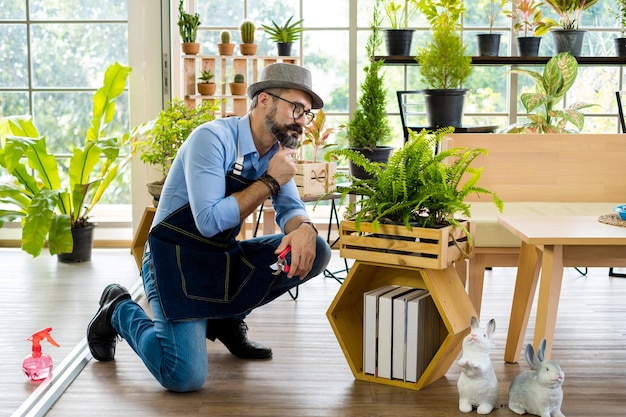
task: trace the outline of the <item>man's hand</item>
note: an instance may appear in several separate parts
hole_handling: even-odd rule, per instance
[[[309,224],[301,224],[298,228],[285,235],[275,252],[277,255],[284,250],[287,246],[291,246],[291,255],[290,270],[287,274],[288,278],[292,278],[293,276],[297,276],[301,279],[305,278],[311,270],[316,256],[316,241],[317,233]]]
[[[271,176],[282,186],[289,182],[296,174],[295,157],[296,153],[296,149],[286,148],[280,145],[280,149],[271,159],[268,165],[267,174]]]

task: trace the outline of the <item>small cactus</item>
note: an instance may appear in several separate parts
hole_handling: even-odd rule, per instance
[[[245,83],[245,78],[243,74],[237,73],[239,74],[235,74],[234,79],[234,83]]]
[[[241,24],[240,28],[241,34],[241,38],[243,43],[254,43],[255,32],[256,28],[253,22],[249,21],[245,21]]]
[[[221,43],[226,44],[232,43],[231,42],[231,35],[229,31],[225,30],[220,33],[220,35]]]

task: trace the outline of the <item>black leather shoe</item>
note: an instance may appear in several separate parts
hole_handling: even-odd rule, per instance
[[[272,357],[272,350],[268,347],[248,339],[247,334],[248,327],[243,320],[231,318],[225,319],[212,319],[208,320],[207,329],[207,338],[213,341],[217,339],[223,343],[233,355],[243,359],[268,359]]]
[[[120,301],[131,298],[127,289],[118,284],[110,284],[104,289],[99,302],[100,308],[89,324],[87,330],[87,340],[91,354],[99,361],[110,361],[114,359],[116,344],[116,339],[118,334],[111,324],[111,318],[114,308]]]

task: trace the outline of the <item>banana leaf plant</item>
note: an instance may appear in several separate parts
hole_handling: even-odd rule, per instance
[[[73,244],[71,229],[89,226],[89,213],[98,202],[107,188],[130,160],[132,152],[123,153],[119,152],[131,143],[131,136],[128,132],[119,137],[107,137],[104,132],[115,116],[115,101],[123,92],[131,69],[116,62],[106,70],[102,87],[93,96],[93,115],[82,146],[70,149],[69,169],[65,169],[56,156],[48,151],[45,137],[38,131],[30,115],[9,116],[0,118],[0,165],[9,175],[0,184],[0,228],[7,222],[22,219],[22,249],[34,257],[39,255],[47,240],[50,254],[67,253],[72,252]]]

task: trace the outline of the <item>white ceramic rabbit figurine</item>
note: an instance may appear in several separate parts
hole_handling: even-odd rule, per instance
[[[464,338],[462,355],[457,363],[461,368],[461,373],[458,378],[457,385],[459,396],[459,411],[464,412],[471,412],[476,405],[478,414],[489,414],[498,403],[498,381],[490,359],[491,339],[496,327],[495,320],[491,319],[485,329],[480,328],[479,323],[476,317],[471,317],[471,333]]]
[[[564,374],[557,362],[553,360],[544,361],[544,357],[546,345],[546,340],[542,339],[536,356],[532,345],[528,344],[526,350],[526,359],[532,370],[525,371],[516,376],[509,387],[509,408],[518,415],[527,413],[543,417],[566,417],[560,410],[563,397],[562,386],[564,379]]]

